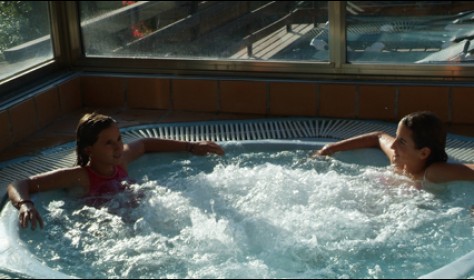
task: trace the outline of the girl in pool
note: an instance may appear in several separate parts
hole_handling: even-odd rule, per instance
[[[442,122],[434,113],[426,111],[422,111],[409,114],[401,119],[397,126],[396,138],[382,131],[378,131],[357,136],[337,142],[325,145],[322,149],[315,152],[312,157],[330,155],[336,152],[341,151],[362,148],[378,147],[385,153],[396,172],[404,174],[414,180],[423,182],[427,181],[435,183],[439,183],[458,180],[474,180],[474,164],[467,164],[447,163],[448,158],[445,150],[446,142],[446,133]]]
[[[171,152],[186,151],[198,155],[216,154],[223,155],[224,151],[220,146],[213,142],[203,141],[198,143],[152,138],[146,138],[134,141],[128,144],[122,142],[120,131],[115,120],[111,117],[95,113],[88,113],[81,118],[77,127],[76,149],[77,157],[77,166],[69,168],[60,169],[40,174],[9,184],[8,189],[8,194],[12,204],[19,210],[19,220],[21,227],[26,228],[30,224],[33,231],[38,225],[43,229],[43,221],[30,198],[31,193],[60,189],[79,189],[82,196],[89,197],[115,193],[124,189],[123,181],[127,180],[128,176],[127,169],[128,164],[148,152]]]

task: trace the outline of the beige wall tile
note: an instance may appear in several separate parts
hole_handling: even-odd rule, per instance
[[[474,124],[474,87],[454,87],[451,89],[452,97],[452,122],[462,124]]]
[[[320,85],[320,107],[319,111],[320,116],[326,117],[347,118],[356,118],[356,86],[354,85],[322,84],[324,85]]]
[[[38,118],[36,112],[35,105],[33,99],[29,99],[17,105],[16,105],[9,109],[12,125],[12,135],[14,141],[19,141],[30,135],[38,129]]]
[[[317,101],[316,84],[310,83],[288,82],[271,82],[269,91],[270,97],[270,106],[269,113],[272,115],[299,116],[316,116],[317,112]]]
[[[266,82],[242,81],[220,81],[220,106],[222,112],[243,113],[258,114],[266,114],[267,97]]]
[[[417,86],[399,86],[398,119],[399,119],[408,114],[416,111],[427,110],[431,111],[437,114],[442,121],[449,122],[449,87]]]
[[[439,115],[442,120],[456,124],[474,124],[473,106],[474,102],[474,87],[457,87],[386,85],[326,84],[319,85],[308,82],[226,81],[178,79],[99,77],[81,77],[66,82],[58,87],[41,93],[0,113],[0,150],[6,149],[16,142],[24,139],[51,122],[64,113],[69,113],[84,106],[94,106],[112,108],[122,108],[126,101],[130,109],[171,109],[193,112],[186,116],[186,120],[193,120],[197,112],[208,112],[207,118],[212,119],[215,112],[226,113],[235,118],[255,117],[259,115],[312,116],[392,120],[396,121],[405,115],[414,111],[429,110]]]
[[[80,79],[81,85],[81,90],[83,98],[83,103],[85,106],[100,107],[109,107],[107,108],[116,107],[121,107],[125,105],[125,78],[119,77],[107,77],[99,76],[95,77],[89,76],[85,76]]]
[[[78,77],[71,80],[67,81],[59,86],[59,96],[61,113],[66,113],[74,111],[81,108],[82,106],[81,86],[80,77]]]
[[[8,113],[8,111],[4,111],[0,112],[0,151],[3,150],[13,143],[12,138],[11,127],[9,118]]]
[[[368,85],[367,86],[359,86],[359,110],[358,116],[362,119],[367,119],[384,120],[391,121],[395,120],[396,116],[395,107],[396,87],[394,86],[376,85],[372,86]]]
[[[170,109],[170,79],[150,78],[127,78],[127,103],[129,108],[138,109]]]
[[[50,123],[60,115],[60,105],[59,101],[58,88],[54,86],[54,88],[36,95],[34,98],[36,105],[38,117],[39,124],[40,128],[45,126]]]
[[[214,80],[172,80],[172,100],[174,110],[183,111],[212,112],[218,112],[218,100],[217,98],[218,82]]]

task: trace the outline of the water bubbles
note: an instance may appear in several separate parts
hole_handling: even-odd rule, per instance
[[[452,199],[450,194],[439,198],[433,194],[414,189],[405,177],[393,174],[387,167],[362,165],[349,160],[346,156],[300,161],[308,156],[308,151],[248,152],[240,150],[222,157],[185,157],[181,155],[166,160],[149,157],[131,170],[132,177],[147,179],[131,186],[129,190],[101,208],[95,208],[60,200],[50,203],[43,215],[48,226],[54,221],[57,227],[47,240],[39,238],[32,241],[33,252],[40,257],[42,253],[48,265],[80,277],[148,278],[415,278],[446,264],[449,257],[454,258],[463,254],[456,252],[473,246],[473,230],[469,210],[456,204],[469,199]],[[132,207],[123,207],[132,197],[139,197],[139,203]],[[147,167],[151,168],[144,176],[140,175]]]

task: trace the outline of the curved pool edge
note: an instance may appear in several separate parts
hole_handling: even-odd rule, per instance
[[[144,125],[122,129],[125,142],[146,137],[159,137],[171,139],[190,141],[209,140],[218,142],[237,141],[253,142],[263,145],[271,143],[280,145],[286,141],[301,141],[300,145],[312,145],[314,140],[323,142],[346,138],[359,133],[387,128],[391,131],[395,129],[393,125],[381,122],[363,121],[358,121],[353,124],[351,120],[333,120],[321,119],[321,121],[313,119],[285,119],[283,123],[259,120],[254,127],[251,120],[241,121],[221,121],[215,122]],[[25,249],[19,237],[19,229],[15,214],[10,217],[8,223],[0,223],[0,277],[3,270],[8,274],[37,278],[75,278],[45,266]],[[462,278],[474,274],[474,250],[469,253],[450,263],[430,273],[420,276],[419,279],[436,278]],[[49,164],[41,167],[50,169],[72,163],[74,159],[74,143],[67,143],[53,148],[58,150],[52,152],[51,148],[41,152],[40,159],[32,163],[36,166],[44,161]],[[461,155],[463,159],[467,157],[474,163],[474,139],[449,135],[451,142],[451,150],[454,155]],[[38,169],[29,169],[30,160],[21,157],[21,159],[0,164],[0,171],[12,172],[9,165],[19,165],[22,170],[18,176],[24,177],[26,172],[38,173]],[[4,194],[0,210],[0,219],[3,220],[6,212],[16,210],[8,204]],[[28,268],[26,272],[18,267],[18,263],[25,264],[26,261]],[[218,129],[222,129],[225,133],[219,134]],[[208,123],[215,124],[215,126],[207,127]],[[275,140],[268,140],[263,141],[267,137]],[[298,137],[303,140],[293,139]],[[467,148],[469,153],[464,153]],[[257,140],[251,140],[254,136]],[[13,179],[8,177],[9,182]],[[10,235],[11,239],[5,238]]]
[[[430,273],[423,275],[417,279],[463,279],[470,276],[474,273],[474,250],[465,255],[450,263]]]
[[[0,210],[0,279],[3,274],[7,278],[23,278],[46,279],[78,279],[78,278],[53,269],[38,261],[36,257],[27,249],[27,245],[22,241],[19,234],[21,230],[31,230],[29,229],[20,229],[17,219],[17,210],[9,203],[6,194],[3,198]],[[223,148],[232,147],[238,149],[244,147],[246,151],[253,150],[258,150],[264,147],[270,147],[276,150],[283,150],[290,145],[293,150],[294,148],[307,150],[319,148],[325,144],[334,141],[333,139],[321,139],[309,139],[301,140],[297,139],[289,140],[279,140],[275,139],[263,140],[236,141],[229,141],[221,142]],[[74,150],[74,143],[67,143],[56,147],[60,154],[64,153],[68,154],[68,149]],[[47,157],[54,154],[53,152],[46,150],[42,153]],[[35,229],[40,231],[42,229]]]
[[[14,278],[27,278],[50,279],[72,279],[76,278],[58,271],[54,270],[37,260],[37,258],[26,249],[24,244],[19,237],[19,231],[20,229],[16,219],[17,215],[13,215],[11,212],[16,210],[10,205],[6,205],[0,214],[0,220],[5,222],[0,222],[0,275],[5,274]]]

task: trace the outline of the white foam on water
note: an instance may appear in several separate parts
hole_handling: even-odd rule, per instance
[[[79,200],[65,197],[62,193],[47,199],[37,198],[47,227],[42,231],[21,231],[21,238],[45,265],[71,275],[84,278],[415,278],[434,270],[470,251],[474,246],[473,219],[469,212],[473,189],[461,183],[459,187],[450,186],[446,192],[438,194],[417,190],[408,179],[394,174],[386,167],[357,164],[337,157],[305,160],[309,151],[247,152],[238,148],[223,157],[197,157],[186,155],[147,155],[133,165],[130,174],[139,181],[100,208],[86,206]],[[133,206],[127,206],[131,200],[139,201]]]

